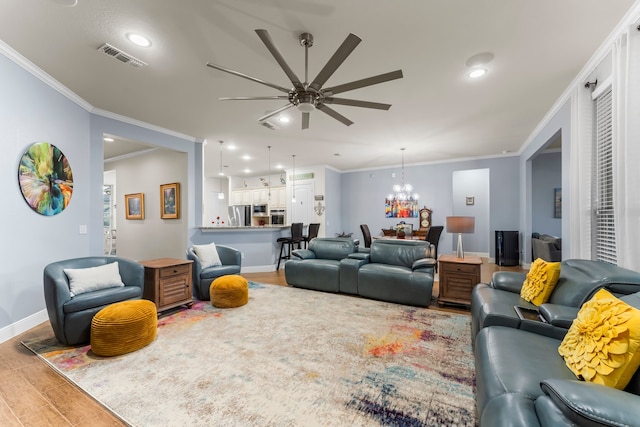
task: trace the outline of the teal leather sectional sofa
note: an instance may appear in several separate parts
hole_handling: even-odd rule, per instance
[[[435,259],[431,258],[434,246],[425,241],[399,240],[374,240],[368,252],[358,252],[351,239],[333,238],[315,238],[309,244],[308,249],[293,250],[291,259],[285,264],[285,276],[288,284],[295,287],[331,292],[337,292],[355,295],[378,300],[414,306],[427,307],[431,301],[434,276]]]
[[[532,306],[518,297],[525,275],[511,272],[495,272],[491,284],[478,284],[472,292],[472,337],[475,341],[474,349],[476,366],[476,401],[480,425],[493,427],[508,426],[514,427],[557,426],[640,426],[640,372],[636,373],[624,390],[578,380],[566,365],[558,350],[566,333],[582,304],[588,300],[601,288],[605,288],[633,307],[640,309],[640,274],[598,261],[580,260],[562,261],[560,278],[551,297],[551,303],[540,305],[539,311],[545,321],[521,320],[515,312],[513,305]]]

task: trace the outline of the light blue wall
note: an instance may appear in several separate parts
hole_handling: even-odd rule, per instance
[[[425,206],[433,210],[432,217],[432,225],[445,225],[445,218],[453,214],[452,185],[454,171],[462,170],[489,169],[490,219],[490,240],[489,244],[490,256],[494,256],[494,230],[518,230],[520,210],[519,203],[518,157],[514,156],[505,157],[413,166],[405,166],[405,182],[413,185],[415,190],[420,196],[420,206]],[[373,235],[379,235],[382,229],[398,223],[399,219],[385,218],[384,199],[391,191],[392,184],[400,182],[401,167],[362,171],[342,174],[341,196],[342,200],[342,230],[360,235],[359,224],[367,223]],[[439,253],[450,253],[454,251],[450,234],[443,232],[439,245]],[[472,244],[469,246],[465,245],[465,250],[471,252],[486,252],[486,243],[480,247]],[[418,227],[418,218],[406,220]],[[397,179],[391,178],[395,171]]]
[[[202,185],[193,178],[201,175],[201,145],[187,139],[150,130],[137,125],[89,113],[90,106],[74,98],[72,94],[64,95],[64,88],[41,72],[24,69],[24,60],[12,51],[7,54],[3,51],[0,55],[0,141],[3,151],[0,161],[1,181],[7,190],[0,213],[3,234],[2,267],[0,277],[0,342],[34,326],[47,319],[42,288],[42,271],[47,264],[62,259],[103,254],[102,214],[103,154],[103,133],[112,133],[132,139],[151,143],[187,153],[190,170],[194,171],[188,181],[188,221],[190,228],[195,224],[198,207],[195,195]],[[53,216],[43,216],[34,212],[23,200],[17,180],[17,172],[20,158],[29,145],[40,141],[50,142],[60,148],[69,160],[74,178],[74,190],[69,206],[60,214]],[[88,234],[79,234],[80,225],[87,226]]]
[[[336,234],[341,232],[342,226],[342,190],[341,186],[342,180],[342,174],[331,169],[326,168],[325,171],[325,201],[322,202],[326,209],[324,213],[325,231],[325,237],[335,237]],[[353,238],[358,238],[359,231],[354,231]]]
[[[89,252],[90,235],[79,235],[79,226],[91,224],[91,213],[88,208],[91,198],[91,173],[89,137],[90,133],[88,112],[19,66],[4,55],[0,56],[0,145],[4,151],[0,159],[1,182],[4,189],[3,206],[0,210],[0,222],[2,226],[2,240],[0,282],[0,341],[4,328],[43,310],[42,271],[47,263],[64,258],[84,256]],[[49,142],[59,147],[69,160],[74,180],[74,190],[69,206],[61,213],[55,216],[42,216],[33,211],[24,201],[17,180],[20,158],[29,145],[40,141]]]
[[[552,153],[542,153],[533,160],[532,165],[532,231],[547,235],[562,236],[562,219],[554,217],[554,188],[562,188],[562,159],[561,152],[554,152]]]

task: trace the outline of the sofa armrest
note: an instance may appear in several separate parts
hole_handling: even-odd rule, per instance
[[[358,260],[362,260],[368,262],[369,262],[370,258],[370,253],[368,252],[357,252],[355,253],[349,254],[347,258],[352,259]]]
[[[540,305],[538,309],[540,314],[549,324],[562,328],[569,329],[573,321],[577,316],[580,307],[574,307],[556,304],[545,303],[545,304]]]
[[[626,426],[637,425],[640,415],[640,396],[610,387],[592,383],[575,380],[548,379],[541,382],[540,387],[546,395],[550,396],[553,402],[562,412],[566,417],[581,426]]]
[[[236,265],[241,266],[241,252],[234,248],[226,246],[220,245],[216,245],[216,249],[220,258],[222,265]]]
[[[517,272],[503,271],[498,271],[493,274],[491,282],[489,286],[495,289],[498,289],[515,293],[520,293],[523,283],[526,278],[526,274]]]
[[[315,259],[317,258],[315,252],[312,251],[308,249],[296,249],[291,252],[291,255],[292,259],[304,260],[305,259]]]
[[[432,258],[423,258],[417,260],[413,262],[412,267],[412,271],[414,271],[424,269],[434,269],[436,264],[436,260]]]

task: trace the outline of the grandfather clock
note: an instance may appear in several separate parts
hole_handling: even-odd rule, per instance
[[[414,236],[426,237],[427,232],[431,225],[431,218],[432,210],[425,207],[419,210],[419,226],[418,230],[414,231]]]

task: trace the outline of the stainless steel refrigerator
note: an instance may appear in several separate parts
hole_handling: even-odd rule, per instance
[[[228,207],[229,215],[229,225],[238,227],[239,226],[251,226],[251,205],[233,205]]]

